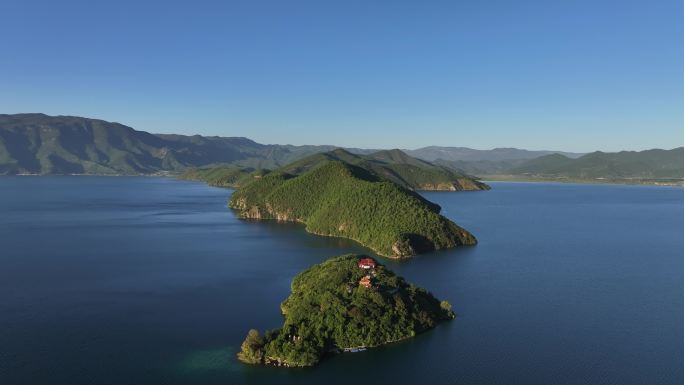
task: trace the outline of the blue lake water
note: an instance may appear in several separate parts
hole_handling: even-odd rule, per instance
[[[489,384],[684,384],[684,188],[598,185],[493,183],[492,192],[423,194],[443,207],[443,213],[478,236],[479,246],[429,254],[403,262],[383,260],[393,270],[452,303],[458,318],[412,340],[369,351],[332,357],[316,368],[292,370],[241,365],[233,358],[248,328],[268,329],[280,326],[279,304],[288,294],[291,277],[310,265],[347,252],[370,252],[350,241],[312,236],[300,226],[238,220],[225,204],[231,191],[167,178],[120,177],[0,177],[0,384],[347,384],[359,381],[372,383]]]

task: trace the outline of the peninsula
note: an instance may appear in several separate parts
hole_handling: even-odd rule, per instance
[[[411,284],[371,258],[354,255],[343,255],[313,266],[295,277],[291,286],[291,294],[280,306],[285,321],[281,328],[269,331],[262,335],[254,329],[250,330],[238,354],[238,359],[245,363],[292,367],[304,367],[316,365],[325,354],[333,352],[356,351],[406,339],[434,327],[440,322],[455,318],[449,302],[437,300],[430,292]]]
[[[434,250],[476,244],[475,236],[439,214],[441,207],[424,199],[418,194],[380,177],[363,168],[341,161],[330,161],[297,175],[290,174],[283,171],[270,173],[247,184],[233,193],[228,206],[239,211],[240,217],[248,219],[270,219],[304,223],[307,231],[320,235],[345,237],[356,241],[372,249],[381,256],[400,258]]]

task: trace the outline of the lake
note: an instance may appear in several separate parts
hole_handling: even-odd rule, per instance
[[[371,253],[352,241],[308,235],[301,226],[239,220],[225,205],[231,190],[209,187],[199,183],[149,177],[1,177],[0,182],[0,384],[348,384],[353,383],[500,384],[684,384],[684,188],[638,186],[506,183],[492,183],[492,191],[464,193],[423,193],[425,197],[441,205],[445,215],[476,234],[480,245],[423,255],[407,261],[380,260],[397,273],[451,302],[458,318],[408,341],[360,353],[334,356],[312,370],[245,366],[233,358],[249,328],[268,329],[280,326],[279,304],[289,293],[290,280],[300,271],[330,257],[350,252]]]

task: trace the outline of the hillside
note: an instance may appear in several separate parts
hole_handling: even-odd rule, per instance
[[[311,366],[317,364],[326,353],[357,348],[373,347],[409,338],[434,327],[440,322],[454,318],[450,303],[437,300],[430,292],[409,283],[376,261],[366,261],[368,269],[360,268],[361,256],[345,255],[328,260],[312,267],[297,275],[292,282],[290,295],[280,306],[285,320],[281,328],[269,331],[262,336],[255,330],[250,330],[237,357],[245,363],[295,367]]]
[[[648,150],[639,152],[627,151],[615,153],[594,152],[573,160],[559,154],[546,156],[529,161],[511,169],[509,173],[516,174],[550,177],[583,178],[591,179],[600,178],[629,178],[652,179],[684,178],[684,146],[671,150]]]
[[[311,146],[265,145],[240,137],[213,137],[173,135],[156,135],[134,129],[125,125],[100,120],[69,116],[50,116],[42,114],[16,114],[12,115],[0,115],[0,174],[89,174],[112,175],[120,174],[133,175],[180,171],[190,167],[207,167],[223,165],[231,165],[241,168],[274,168],[314,153],[333,149],[333,146]]]
[[[0,115],[0,174],[84,174],[107,175],[137,175],[181,172],[189,168],[235,167],[241,169],[275,169],[311,155],[334,150],[337,146],[325,145],[264,145],[242,137],[190,136],[170,134],[152,134],[117,123],[74,116],[52,116],[36,113],[26,114]],[[349,153],[368,155],[378,150],[347,148]],[[424,156],[430,161],[431,152],[427,151]],[[489,151],[481,151],[485,158]],[[402,183],[398,178],[394,181]]]
[[[638,179],[651,180],[679,179],[684,177],[683,149],[609,153],[599,152],[583,154],[543,151],[533,151],[511,148],[499,148],[491,150],[474,150],[469,148],[432,146],[414,150],[390,150],[382,151],[354,148],[346,149],[344,154],[329,145],[264,145],[242,137],[191,136],[167,134],[152,134],[117,123],[74,116],[51,116],[35,113],[29,114],[0,115],[0,174],[38,174],[43,175],[66,174],[117,175],[179,174],[189,169],[227,168],[242,170],[270,170],[292,164],[304,170],[324,160],[340,160],[366,168],[404,187],[416,190],[474,190],[488,188],[471,175],[487,176],[508,175],[529,177],[591,179]],[[332,151],[332,155],[321,157],[315,155]],[[200,179],[204,171],[193,176]]]
[[[383,150],[366,155],[354,154],[342,149],[337,149],[330,152],[315,154],[282,167],[279,171],[290,174],[297,175],[331,161],[340,161],[360,167],[380,177],[391,181],[403,187],[414,190],[459,191],[482,190],[488,190],[489,186],[468,175],[412,157],[399,150]]]
[[[151,134],[136,131],[123,125],[96,120],[71,117],[50,117],[40,114],[22,114],[20,115],[0,115],[0,173],[31,173],[52,174],[83,173],[104,174],[152,172],[164,168],[171,168],[178,163],[174,153],[165,148],[163,140]]]
[[[471,234],[439,214],[440,208],[413,192],[381,178],[365,169],[340,161],[331,161],[297,175],[280,172],[272,172],[244,186],[232,194],[229,206],[240,211],[240,217],[256,219],[272,219],[305,223],[307,231],[317,234],[350,238],[374,250],[381,255],[399,258],[433,250],[475,244],[477,240]]]

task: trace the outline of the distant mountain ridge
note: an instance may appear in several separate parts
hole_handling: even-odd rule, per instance
[[[543,151],[535,151],[513,148],[495,148],[491,150],[479,150],[463,147],[430,146],[412,150],[402,150],[411,156],[430,161],[444,160],[447,161],[466,161],[470,162],[485,161],[498,161],[521,160],[533,159],[542,156],[556,153],[571,158],[576,158],[585,154],[568,152],[541,150]]]
[[[311,154],[336,148],[332,146],[310,146],[264,145],[242,137],[216,137],[152,134],[117,123],[107,122],[102,120],[68,116],[49,116],[42,114],[17,114],[13,115],[0,115],[0,174],[151,174],[168,171],[178,171],[190,167],[233,164],[246,167],[265,168],[274,168]]]
[[[208,167],[222,165],[230,165],[260,169],[275,169],[312,154],[331,151],[339,147],[331,145],[264,145],[243,137],[191,136],[171,134],[153,134],[137,130],[119,123],[73,116],[50,116],[38,113],[0,115],[0,174],[97,174],[108,175],[123,174],[127,175],[152,174],[163,172],[176,172],[192,167]],[[358,154],[369,154],[379,150],[348,148],[347,151]]]
[[[0,174],[43,174],[143,175],[184,171],[189,168],[206,168],[218,166],[231,166],[256,169],[276,169],[311,155],[331,151],[339,147],[331,145],[271,145],[261,144],[244,137],[190,136],[170,134],[153,134],[137,130],[119,123],[73,116],[50,116],[38,113],[0,115]],[[490,150],[476,150],[463,147],[431,146],[413,150],[402,150],[409,156],[430,162],[434,166],[447,168],[459,173],[479,176],[501,174],[534,175],[557,177],[591,178],[684,178],[684,163],[681,148],[672,150],[625,151],[616,153],[597,152],[586,154],[501,148]],[[369,155],[380,150],[351,148],[346,150],[353,154]],[[399,156],[390,152],[383,156]]]
[[[576,159],[572,159],[559,154],[548,155],[528,161],[510,169],[510,173],[523,175],[577,178],[637,178],[650,179],[673,178],[684,178],[684,147],[668,150],[655,149],[637,152],[633,151],[624,151],[615,153],[595,152],[588,154]]]

